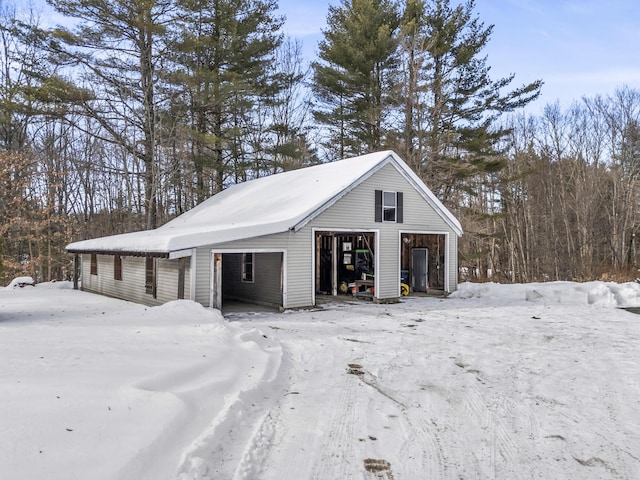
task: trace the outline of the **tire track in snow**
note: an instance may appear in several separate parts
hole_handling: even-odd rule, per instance
[[[431,480],[456,478],[445,455],[440,435],[436,424],[431,418],[427,418],[419,407],[409,406],[407,402],[398,398],[395,392],[391,393],[388,389],[380,385],[378,377],[365,371],[359,377],[362,383],[376,390],[382,398],[391,402],[397,409],[405,423],[410,435],[404,443],[406,447],[401,450],[416,449],[422,453],[421,469],[417,472],[403,472],[406,474],[411,474],[416,478],[427,478]],[[392,475],[390,468],[379,472],[382,475]]]
[[[283,479],[298,479],[309,478],[309,473],[312,467],[312,454],[318,440],[317,428],[319,419],[322,414],[322,409],[317,407],[314,399],[318,398],[317,385],[309,385],[309,376],[306,372],[298,378],[290,379],[289,390],[280,400],[274,408],[277,416],[273,441],[273,447],[269,452],[265,462],[266,478]],[[292,350],[285,345],[283,346],[286,362],[290,367],[288,371],[294,375],[299,372],[306,371],[303,366],[313,369],[319,368],[313,361],[317,357],[313,353],[316,346],[312,343],[305,343],[303,347]]]
[[[250,480],[257,478],[262,470],[264,464],[267,458],[269,451],[272,446],[273,440],[279,420],[279,414],[277,409],[272,409],[265,414],[258,422],[250,441],[246,444],[245,449],[239,464],[234,474],[233,478],[237,480],[241,480],[245,479]]]
[[[548,416],[560,417],[560,426],[563,420],[570,425],[588,425],[589,436],[563,438],[567,443],[568,455],[580,465],[592,468],[599,467],[611,478],[628,480],[637,478],[640,471],[640,455],[630,450],[627,442],[621,432],[625,430],[622,425],[621,416],[616,414],[618,409],[608,394],[609,385],[605,383],[598,396],[598,409],[603,415],[584,415],[578,412],[592,410],[584,405],[570,407],[550,401],[541,401],[540,406],[546,410]],[[602,441],[596,441],[595,437],[599,437]]]
[[[391,465],[388,461],[380,459],[373,459],[369,458],[364,460],[364,466],[366,479],[371,480],[395,480],[392,472]]]
[[[238,336],[248,348],[262,352],[262,375],[248,384],[248,388],[226,396],[223,407],[212,420],[210,426],[194,441],[183,452],[177,475],[178,480],[190,480],[198,478],[214,478],[253,479],[259,474],[267,454],[276,423],[271,411],[277,400],[277,396],[283,385],[282,348],[277,342],[263,340],[264,336],[255,329]]]
[[[423,468],[421,472],[417,472],[424,478],[435,480],[441,479],[445,480],[454,478],[454,473],[450,468],[449,460],[444,452],[441,436],[438,431],[438,427],[432,419],[428,419],[424,416],[424,412],[416,411],[411,409],[402,412],[403,416],[410,427],[417,443],[420,445],[423,458],[422,464]]]
[[[489,463],[487,473],[496,478],[523,478],[523,470],[518,466],[523,463],[521,457],[527,450],[505,424],[503,418],[513,418],[513,407],[509,399],[501,398],[493,406],[488,402],[477,385],[471,384],[465,389],[464,400],[466,409],[482,431],[488,432],[487,444],[488,452],[487,456]],[[535,462],[527,461],[528,465]]]
[[[353,459],[354,426],[358,420],[359,416],[355,405],[356,399],[355,391],[360,382],[356,375],[343,374],[343,381],[338,398],[334,407],[334,414],[331,422],[331,426],[326,437],[326,442],[321,446],[322,452],[313,468],[312,480],[343,479],[352,478],[349,474],[351,470],[350,466]]]

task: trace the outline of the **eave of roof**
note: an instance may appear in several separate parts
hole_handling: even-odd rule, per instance
[[[247,222],[231,220],[231,224],[217,224],[208,220],[211,216],[209,205],[202,204],[168,223],[158,229],[130,233],[75,242],[68,245],[67,251],[73,253],[104,253],[137,256],[149,256],[166,257],[172,252],[218,243],[223,243],[290,231],[297,231],[307,224],[384,166],[390,163],[405,177],[458,236],[462,235],[462,229],[459,222],[400,157],[394,151],[385,151],[340,161],[344,162],[355,161],[354,169],[360,172],[339,190],[334,190],[322,200],[308,209],[283,218],[257,219]],[[241,198],[247,198],[247,193],[251,193],[251,181],[235,186]],[[326,166],[333,165],[331,172],[348,170],[348,164],[325,164]],[[322,169],[323,165],[309,168],[309,177],[313,178],[326,170],[312,170],[316,168]],[[299,181],[306,169],[302,169],[280,179],[293,177]],[[219,193],[227,200],[233,197],[234,193],[230,189]],[[270,176],[258,180],[262,188],[268,184]],[[213,196],[208,200],[215,209],[220,203]]]
[[[170,257],[170,252],[140,251],[116,250],[95,249],[69,248],[69,245],[66,249],[68,253],[79,254],[91,254],[114,255],[136,257],[143,257],[166,258]]]

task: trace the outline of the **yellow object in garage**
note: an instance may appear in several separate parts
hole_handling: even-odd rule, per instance
[[[400,284],[401,291],[401,295],[404,296],[408,296],[409,292],[409,287],[407,284],[403,283]]]

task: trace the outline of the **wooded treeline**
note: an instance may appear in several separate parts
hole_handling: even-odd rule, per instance
[[[47,0],[58,14],[58,27],[35,11],[20,11],[10,4],[0,4],[0,285],[22,273],[41,281],[70,278],[70,259],[63,249],[69,241],[157,227],[235,182],[382,149],[394,149],[461,220],[465,233],[459,246],[462,278],[490,278],[502,281],[590,279],[616,274],[635,279],[640,130],[640,92],[622,86],[617,92],[578,101],[567,110],[551,103],[538,115],[526,115],[519,110],[539,96],[542,80],[512,88],[513,76],[493,80],[484,50],[494,26],[485,26],[474,11],[474,2],[457,3],[449,0],[345,0],[329,9],[326,29],[315,60],[304,59],[300,42],[284,37],[276,0]]]

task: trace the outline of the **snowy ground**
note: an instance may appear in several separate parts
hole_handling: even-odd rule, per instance
[[[329,304],[318,310],[282,313],[234,314],[224,321],[218,313],[186,301],[151,308],[71,290],[66,282],[0,290],[0,477],[14,479],[234,479],[261,480],[396,479],[640,479],[640,316],[615,307],[640,305],[640,284],[587,283],[555,283],[508,286],[463,284],[454,298],[410,298],[392,306],[357,302]]]

